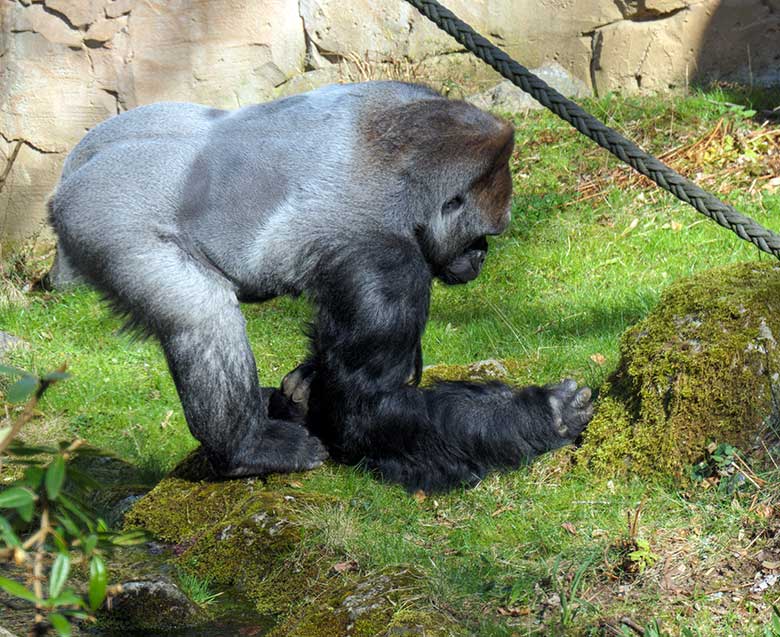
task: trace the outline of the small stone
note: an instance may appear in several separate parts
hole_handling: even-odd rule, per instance
[[[21,349],[22,350],[28,350],[30,347],[29,343],[20,338],[8,333],[0,331],[0,360],[2,360],[5,354],[12,351]]]
[[[177,586],[170,582],[162,580],[141,580],[122,583],[122,591],[107,602],[106,609],[112,620],[143,630],[166,629],[194,625],[198,619],[198,609]]]
[[[480,108],[509,113],[513,113],[533,109],[540,109],[544,107],[528,94],[507,79],[490,90],[472,96],[465,100]],[[591,95],[591,91],[584,82],[572,76],[559,63],[549,63],[531,71],[553,88],[565,96],[579,98]]]
[[[477,379],[503,379],[507,377],[509,373],[505,365],[501,362],[495,359],[489,359],[473,363],[468,366],[469,372]]]

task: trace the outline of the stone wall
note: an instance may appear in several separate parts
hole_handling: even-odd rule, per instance
[[[55,184],[64,155],[90,127],[113,114],[157,100],[190,100],[228,109],[329,83],[379,77],[422,80],[459,95],[498,81],[495,75],[401,0],[0,0],[0,240],[25,236],[43,227],[44,200]],[[780,0],[448,0],[449,7],[530,68],[555,60],[598,92],[667,90],[703,80],[726,78],[765,83],[780,82]]]

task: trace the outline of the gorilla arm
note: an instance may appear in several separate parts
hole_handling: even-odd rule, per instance
[[[407,384],[427,318],[431,275],[414,242],[395,236],[383,244],[328,263],[319,285],[317,322],[312,331],[312,359],[317,371],[312,380],[307,425],[323,440],[336,459],[350,463],[363,462],[387,480],[400,483],[411,490],[439,491],[478,481],[490,471],[514,468],[542,453],[574,441],[591,418],[590,390],[570,381],[553,386],[518,389],[499,383],[479,384],[463,382],[440,383],[428,389]]]

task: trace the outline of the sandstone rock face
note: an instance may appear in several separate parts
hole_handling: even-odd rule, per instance
[[[630,18],[604,26],[593,33],[594,49],[599,51],[592,61],[592,81],[600,91],[655,91],[686,86],[700,78],[736,80],[747,83],[780,84],[780,19],[776,8],[760,0],[708,0],[692,3],[675,0],[641,3],[645,9],[627,14]],[[657,15],[666,16],[659,19],[646,19]]]
[[[135,106],[159,100],[188,100],[229,109],[337,81],[354,81],[384,77],[428,82],[458,98],[497,85],[499,77],[402,0],[5,0],[0,6],[0,176],[9,171],[0,188],[0,240],[24,237],[44,227],[44,201],[55,184],[65,154],[90,127],[112,115]],[[545,0],[448,0],[447,6],[530,68],[554,61],[594,92],[663,90],[710,78],[780,83],[780,0]]]

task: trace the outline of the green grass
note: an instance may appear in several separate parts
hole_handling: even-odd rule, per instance
[[[212,589],[212,583],[210,579],[202,579],[184,570],[179,570],[176,574],[176,578],[180,589],[192,602],[201,607],[207,607],[214,604],[223,593],[221,592],[214,592]]]
[[[305,477],[306,489],[334,496],[337,503],[308,511],[316,532],[306,539],[312,546],[325,547],[334,560],[354,559],[367,571],[395,564],[414,564],[427,575],[429,601],[481,636],[597,634],[598,620],[628,615],[643,625],[658,617],[664,634],[678,635],[686,626],[702,635],[760,635],[774,596],[752,598],[740,589],[724,602],[712,594],[743,580],[722,574],[724,570],[739,571],[732,554],[750,545],[751,556],[763,542],[767,521],[750,510],[751,498],[710,492],[680,493],[671,485],[629,480],[612,484],[559,474],[555,456],[531,468],[487,479],[475,489],[418,500],[393,487],[380,484],[357,469],[332,467]],[[485,271],[475,283],[462,287],[435,286],[428,328],[424,340],[425,363],[467,363],[486,358],[511,358],[521,362],[518,382],[550,382],[567,375],[597,387],[616,364],[618,335],[653,309],[663,289],[676,279],[724,263],[769,258],[660,190],[606,182],[596,198],[578,202],[578,183],[606,173],[620,164],[547,112],[518,117],[512,230],[493,241]],[[161,353],[153,342],[138,342],[116,332],[120,326],[91,291],[79,290],[68,294],[30,295],[25,303],[0,304],[0,328],[30,342],[30,350],[12,353],[12,364],[43,371],[67,361],[74,378],[45,397],[46,421],[57,421],[63,436],[77,435],[115,452],[156,475],[164,474],[193,446]],[[717,101],[752,104],[750,94],[724,91],[681,98],[628,99],[610,96],[585,105],[595,114],[656,153],[705,135],[722,117],[744,132],[755,128],[738,108]],[[274,385],[303,358],[306,346],[302,328],[310,312],[304,301],[281,300],[244,308],[263,385]],[[716,159],[709,165],[688,167],[718,177],[732,204],[775,230],[780,230],[780,191],[751,187],[753,175],[718,165]],[[626,512],[644,502],[640,531],[660,559],[658,564],[636,578],[615,581],[609,547],[627,534]],[[663,584],[682,567],[692,576],[677,594]]]

